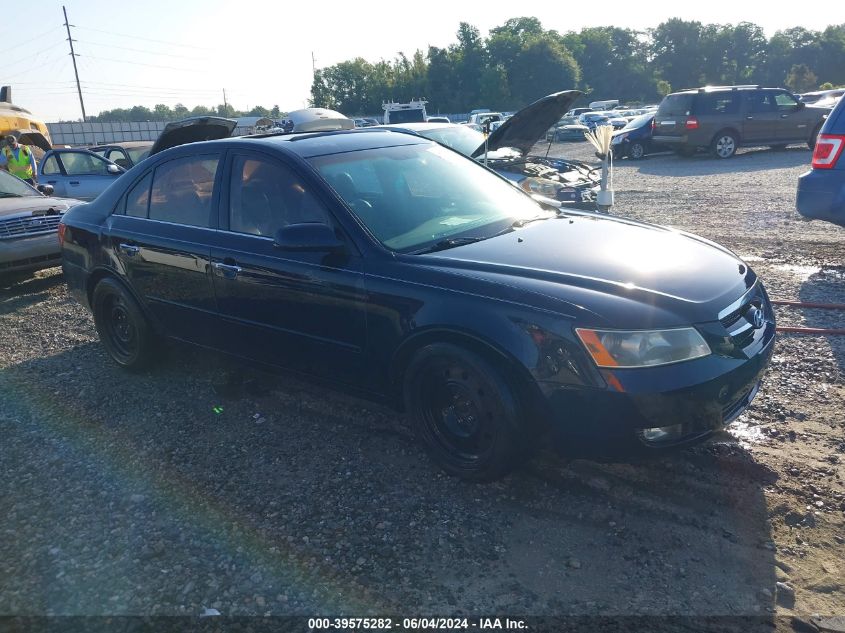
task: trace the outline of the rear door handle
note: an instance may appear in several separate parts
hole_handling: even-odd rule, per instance
[[[69,184],[72,185],[78,186],[80,184],[79,181],[69,181]]]
[[[749,120],[753,120],[753,116],[747,116],[746,119]]]
[[[790,115],[786,114],[781,114],[781,118],[784,119],[788,117]]]
[[[242,272],[242,268],[236,265],[219,262],[213,263],[213,267],[217,275],[225,278],[232,279],[236,278],[238,274]]]
[[[139,247],[131,244],[123,243],[119,243],[119,249],[128,256],[132,257],[140,251]]]

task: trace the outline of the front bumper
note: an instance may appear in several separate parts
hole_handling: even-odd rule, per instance
[[[0,274],[9,272],[32,271],[60,265],[60,247],[57,234],[53,232],[38,235],[26,236],[16,238],[0,240]]]
[[[799,177],[796,202],[796,208],[801,215],[808,218],[824,220],[845,227],[845,173],[840,169],[832,169],[830,170],[810,170]]]
[[[728,357],[716,354],[700,359],[660,367],[620,370],[601,372],[609,384],[608,389],[573,389],[547,383],[540,383],[548,409],[552,432],[561,451],[581,456],[610,457],[692,444],[705,439],[737,418],[754,398],[773,351],[775,323],[767,322],[758,343],[751,345],[754,352],[749,358]],[[654,429],[668,429],[669,433],[660,438]]]

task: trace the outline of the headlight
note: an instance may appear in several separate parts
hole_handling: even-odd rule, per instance
[[[625,134],[621,134],[614,136],[612,140],[612,144],[617,144],[621,143],[625,140],[626,140],[628,135],[626,132]]]
[[[519,182],[519,186],[525,191],[531,194],[537,194],[555,199],[559,190],[564,186],[557,182],[543,178],[532,177],[528,177]]]
[[[577,328],[575,331],[598,367],[631,368],[664,365],[698,358],[709,355],[711,351],[707,343],[695,328],[684,328],[661,330],[623,331],[615,330],[596,330]]]

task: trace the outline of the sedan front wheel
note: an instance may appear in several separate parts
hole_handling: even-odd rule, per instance
[[[449,474],[471,481],[490,481],[505,475],[527,456],[530,440],[526,441],[517,394],[499,371],[477,354],[451,344],[437,343],[421,349],[413,359],[404,377],[404,399],[418,436],[424,443],[432,459]]]

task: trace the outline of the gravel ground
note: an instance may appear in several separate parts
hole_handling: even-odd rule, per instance
[[[445,476],[428,461],[397,414],[380,407],[285,378],[258,376],[253,387],[222,397],[212,387],[226,362],[204,352],[174,346],[154,371],[131,375],[114,367],[99,344],[89,314],[67,296],[59,270],[53,268],[0,291],[0,615],[95,614],[196,615],[211,607],[225,614],[573,614],[782,615],[845,614],[845,497],[843,493],[845,340],[841,337],[783,335],[757,401],[732,429],[711,442],[658,461],[623,465],[568,460],[545,453],[511,476],[489,485],[471,485]],[[809,151],[798,147],[782,151],[748,149],[729,161],[663,156],[616,163],[616,214],[676,226],[721,242],[745,257],[764,279],[773,298],[845,303],[844,229],[800,220],[793,208],[796,180],[810,160]],[[843,327],[845,313],[779,308],[780,324]],[[552,153],[589,156],[586,144],[555,144]]]

